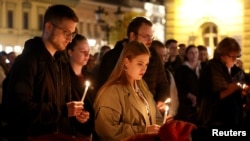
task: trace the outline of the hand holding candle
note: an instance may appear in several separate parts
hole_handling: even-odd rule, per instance
[[[87,80],[85,83],[85,88],[84,92],[82,96],[81,102],[84,102],[84,100],[86,96],[87,91],[90,84],[89,80],[88,82]]]

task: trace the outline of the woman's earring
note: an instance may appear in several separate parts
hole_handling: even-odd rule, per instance
[[[127,67],[125,65],[124,67],[124,71],[127,71]]]

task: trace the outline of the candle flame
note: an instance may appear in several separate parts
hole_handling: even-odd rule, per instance
[[[89,87],[90,86],[90,82],[88,81],[85,82],[86,87]]]
[[[165,103],[170,103],[171,101],[170,97],[169,99],[168,97],[165,101]]]
[[[243,84],[242,87],[244,89],[248,86],[245,84]]]
[[[241,83],[239,82],[237,82],[237,86],[240,86],[241,88]]]

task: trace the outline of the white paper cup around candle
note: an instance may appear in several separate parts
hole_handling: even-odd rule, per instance
[[[84,92],[82,96],[81,102],[83,102],[86,96],[87,91],[90,84],[89,80],[88,82],[87,80],[85,83],[85,88]]]

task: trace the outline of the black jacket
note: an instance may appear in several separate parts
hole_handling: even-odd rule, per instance
[[[72,101],[80,101],[82,97],[85,87],[85,82],[87,79],[90,83],[90,85],[86,94],[86,96],[84,100],[84,110],[89,112],[90,113],[90,117],[88,121],[85,123],[81,125],[76,127],[78,129],[75,131],[81,131],[80,134],[85,134],[83,135],[90,136],[94,131],[94,113],[93,106],[94,100],[96,96],[96,90],[97,92],[96,84],[96,80],[94,76],[83,68],[82,72],[83,76],[84,77],[78,77],[74,72],[69,63],[69,70],[71,82],[71,87]]]
[[[61,62],[60,53],[53,56],[48,52],[41,38],[36,37],[25,42],[24,50],[21,55],[18,56],[12,68],[4,82],[3,91],[4,98],[3,102],[5,109],[5,113],[11,134],[11,140],[21,140],[29,136],[36,136],[58,132],[71,135],[74,135],[74,124],[79,124],[75,118],[68,118],[67,113],[66,102],[71,101],[71,90],[70,79],[67,64]]]
[[[115,66],[118,60],[124,46],[124,45],[128,43],[128,41],[127,39],[123,39],[125,40],[118,41],[113,49],[112,49],[105,54],[102,59],[99,67],[98,76],[98,83],[99,83],[98,87],[100,87],[105,83]]]
[[[237,67],[231,68],[231,74],[229,74],[227,67],[218,59],[216,58],[209,61],[207,65],[202,71],[200,78],[199,94],[199,98],[201,101],[201,105],[200,116],[202,124],[213,128],[213,127],[217,126],[231,128],[235,127],[239,127],[242,123],[243,117],[243,108],[244,100],[241,94],[241,91],[236,91],[225,98],[220,100],[220,95],[221,91],[225,90],[229,84],[233,82],[237,82],[236,76],[242,71]]]

